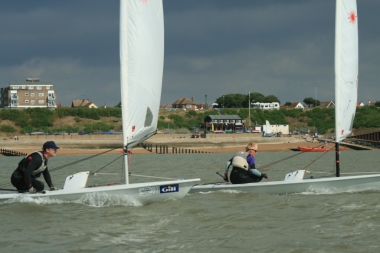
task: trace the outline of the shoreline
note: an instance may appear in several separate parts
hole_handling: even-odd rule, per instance
[[[172,147],[176,147],[185,153],[233,153],[244,150],[245,146],[250,142],[257,143],[259,147],[258,152],[284,152],[291,151],[299,146],[308,146],[312,147],[321,146],[321,143],[317,143],[307,142],[303,139],[299,137],[272,137],[268,138],[249,134],[225,135],[208,135],[207,138],[189,138],[189,136],[173,135],[175,136],[160,135],[156,135],[144,142],[144,144],[151,146],[152,152],[147,150],[140,146],[132,149],[133,154],[156,154],[156,146],[159,153],[160,151],[160,146],[166,146],[168,150],[168,154],[172,154]],[[57,151],[57,156],[77,155],[95,155],[113,149],[115,149],[105,154],[122,154],[121,141],[121,136],[73,136],[69,138],[64,136],[20,136],[19,140],[9,139],[0,139],[0,148],[12,150],[25,153],[41,150],[42,145],[45,141],[52,140],[61,148]]]

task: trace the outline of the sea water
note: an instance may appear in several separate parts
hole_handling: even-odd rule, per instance
[[[379,201],[380,192],[377,188],[359,192],[347,192],[335,193],[326,189],[326,191],[286,195],[273,195],[224,191],[209,193],[193,193],[180,200],[171,200],[142,206],[132,201],[112,200],[94,201],[90,199],[70,202],[51,200],[35,200],[26,198],[0,202],[0,252],[185,252],[346,252],[380,252],[378,236],[380,229]],[[222,180],[215,172],[223,173],[225,162],[234,154],[218,153],[220,154],[133,155],[130,168],[133,174],[174,178],[202,178],[202,183],[215,182]],[[314,172],[314,175],[327,175],[334,171],[334,153],[307,153],[285,160],[297,152],[266,152],[257,154],[257,167],[263,167],[267,164],[279,162],[263,170],[271,180],[283,180],[286,173],[300,169]],[[120,181],[120,159],[111,163],[118,155],[102,155],[51,173],[54,184],[61,189],[67,175],[84,170],[97,171],[109,163],[97,176],[90,177],[89,184],[102,184]],[[362,172],[379,172],[380,151],[343,151],[341,155],[341,173]],[[21,157],[1,157],[1,176],[0,185],[6,184]],[[90,156],[72,156],[49,158],[49,170]],[[149,178],[131,177],[131,182],[142,182],[155,179]]]

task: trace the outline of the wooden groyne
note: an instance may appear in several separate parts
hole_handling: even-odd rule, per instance
[[[356,140],[358,141],[342,142],[341,145],[344,146],[345,146],[352,149],[357,150],[372,150],[379,149],[380,147],[379,143],[369,141],[361,140]]]
[[[158,154],[185,154],[204,153],[212,153],[210,152],[209,152],[197,150],[185,148],[173,147],[170,149],[168,145],[155,145],[155,153]],[[153,144],[143,144],[142,147],[151,152],[153,152]],[[171,153],[168,151],[171,150]]]
[[[0,154],[7,156],[25,156],[28,154],[26,153],[13,150],[5,149],[1,148],[0,150]]]

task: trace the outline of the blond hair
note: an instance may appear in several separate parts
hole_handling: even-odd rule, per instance
[[[252,148],[253,148],[257,150],[258,149],[258,145],[252,142],[250,142],[246,147],[246,151],[247,151]]]

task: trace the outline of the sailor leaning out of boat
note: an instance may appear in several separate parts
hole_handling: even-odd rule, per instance
[[[19,163],[17,169],[13,173],[11,177],[11,182],[14,187],[16,187],[19,192],[28,192],[32,194],[44,191],[44,185],[45,184],[35,179],[42,174],[51,191],[52,190],[58,190],[54,186],[51,179],[49,171],[48,172],[47,162],[49,158],[56,156],[56,153],[59,148],[53,141],[48,141],[43,144],[42,151],[36,151],[29,154],[22,159]]]
[[[239,184],[259,182],[264,178],[268,179],[266,174],[261,172],[255,168],[255,156],[258,151],[258,145],[251,142],[246,147],[246,152],[239,152],[234,155],[229,161],[227,161],[225,169],[224,180],[228,182],[229,179],[232,184]],[[232,166],[232,170],[228,178],[228,173],[230,166]]]

